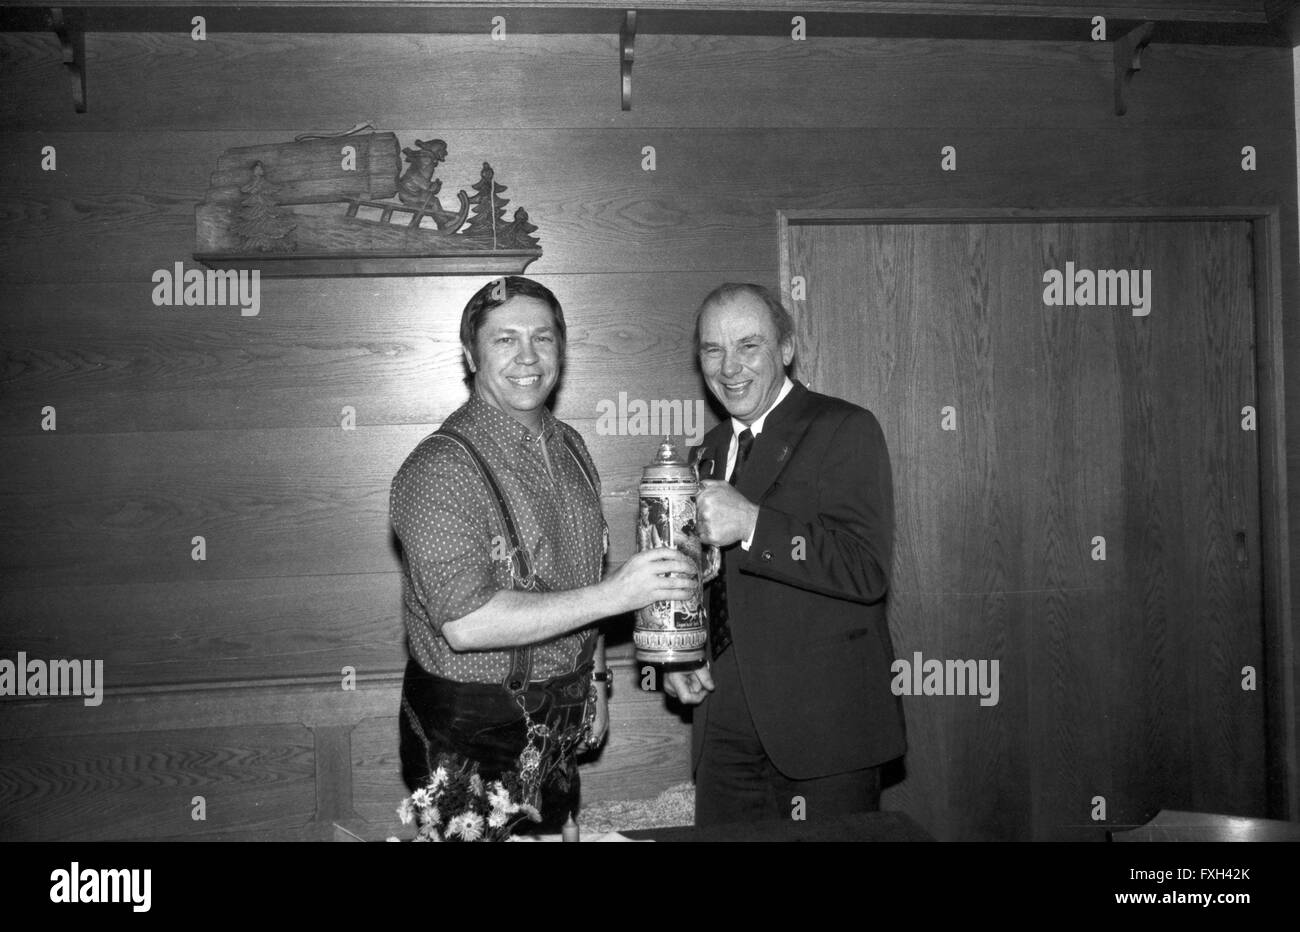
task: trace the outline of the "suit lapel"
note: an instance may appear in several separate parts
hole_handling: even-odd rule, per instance
[[[771,487],[792,457],[793,451],[813,420],[816,407],[811,393],[796,381],[793,388],[784,400],[768,414],[762,431],[756,438],[737,485],[737,490],[752,502],[759,502]],[[719,475],[725,473],[725,449],[718,469]],[[730,432],[730,421],[725,422]]]

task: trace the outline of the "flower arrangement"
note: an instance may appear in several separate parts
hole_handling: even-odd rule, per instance
[[[509,770],[496,780],[484,781],[478,771],[478,764],[453,754],[440,754],[427,786],[419,789],[403,800],[396,812],[404,825],[417,824],[415,841],[432,842],[504,841],[509,838],[516,826],[526,820],[541,821],[541,816],[535,806],[525,800],[525,791],[518,773]]]

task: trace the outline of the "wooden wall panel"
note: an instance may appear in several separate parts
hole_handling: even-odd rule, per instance
[[[905,697],[910,739],[906,781],[885,795],[942,838],[1100,839],[1093,800],[1105,799],[1107,825],[1139,824],[1164,807],[1258,815],[1265,813],[1265,712],[1261,692],[1241,688],[1242,673],[1284,645],[1264,645],[1261,613],[1257,433],[1241,430],[1240,402],[1255,398],[1251,229],[1246,221],[914,223],[863,220],[854,225],[801,223],[789,227],[790,271],[810,281],[800,309],[800,355],[812,381],[867,405],[882,419],[893,456],[898,522],[890,620],[902,659],[997,659],[1009,695],[989,709],[967,699]],[[1041,275],[1069,261],[1085,268],[1150,268],[1150,317],[1131,316],[1127,308],[1044,308]],[[953,430],[941,430],[941,407],[953,407]],[[973,774],[1000,775],[973,791]],[[1092,555],[1098,537],[1105,539],[1105,557]]]
[[[621,391],[642,399],[704,398],[691,358],[690,314],[702,293],[724,279],[776,283],[776,210],[802,207],[1284,204],[1282,255],[1296,255],[1294,134],[1288,49],[1156,44],[1147,49],[1124,119],[1111,115],[1111,49],[1101,43],[743,36],[644,35],[638,39],[634,110],[618,110],[615,36],[513,35],[504,45],[476,35],[225,35],[217,28],[202,45],[181,34],[90,34],[89,113],[73,114],[56,40],[46,33],[0,35],[1,124],[0,261],[0,453],[7,467],[0,514],[0,655],[102,656],[120,687],[330,678],[345,664],[388,675],[402,664],[398,563],[387,532],[387,483],[404,456],[461,399],[454,319],[481,278],[265,280],[260,316],[243,319],[235,308],[153,308],[151,272],[191,259],[194,209],[223,149],[371,121],[403,140],[441,136],[451,148],[443,189],[468,188],[485,158],[540,226],[545,255],[528,270],[556,289],[571,317],[571,365],[555,410],[582,430],[602,472],[616,561],[632,551],[629,512],[648,438],[596,434],[594,404]],[[601,760],[610,793],[651,795],[683,773],[686,726],[654,700],[623,691],[615,697],[616,742]],[[933,495],[976,495],[1002,542],[982,563],[952,569],[910,554],[899,587],[911,595],[935,571],[954,588],[1043,570],[1041,549],[1005,516],[1005,493],[970,488],[930,490]],[[294,701],[338,726],[364,721],[353,733],[355,807],[378,813],[390,804],[382,723],[396,701],[392,682],[360,712],[309,691]],[[975,767],[977,745],[996,747],[998,766],[1028,777],[1003,720],[975,716],[951,767]],[[991,320],[976,319],[948,351],[964,377],[981,376]],[[1027,641],[1012,604],[989,600],[974,606],[1011,657]],[[981,837],[1017,837],[1035,801],[1003,794]],[[932,804],[960,811],[991,792],[992,775]],[[977,466],[1000,451],[975,443],[928,453]],[[153,706],[140,723],[200,731],[204,723]],[[980,243],[953,244],[952,261],[979,263]],[[189,538],[206,532],[209,561],[189,560]],[[1004,693],[1004,713],[1025,713],[1034,697]],[[958,147],[958,172],[938,171],[941,146]],[[59,433],[40,431],[39,408],[57,406]],[[39,171],[41,146],[57,146],[59,172]],[[276,823],[265,832],[308,838],[315,827]],[[922,335],[898,335],[900,354],[925,352]],[[338,430],[341,406],[357,407],[358,431]],[[30,760],[62,753],[54,744],[22,744]],[[1240,148],[1258,148],[1259,171],[1240,171]],[[1288,303],[1300,292],[1292,262],[1282,272]],[[642,146],[656,146],[658,171],[640,171]],[[230,729],[258,728],[253,710],[229,718]],[[1300,519],[1292,518],[1293,562],[1300,576]],[[1292,443],[1288,474],[1300,488],[1300,458]],[[1124,546],[1157,529],[1125,528]],[[1166,585],[1177,586],[1182,567],[1164,567]],[[1061,606],[1044,606],[1045,616],[1067,625]],[[1146,437],[1122,441],[1155,456]],[[614,626],[625,658],[626,618]],[[969,295],[991,287],[974,273]],[[1135,366],[1156,349],[1135,346]]]
[[[425,127],[421,137],[501,125],[520,128],[920,126],[1020,130],[1028,125],[1068,128],[1112,122],[1111,45],[1087,40],[1085,21],[1078,43],[809,37],[804,43],[781,38],[643,34],[637,37],[634,108],[619,111],[616,36],[513,35],[505,44],[482,36],[281,35],[223,35],[215,27],[202,45],[181,34],[88,34],[87,55],[96,64],[87,90],[92,104],[84,115],[73,114],[61,69],[59,46],[49,33],[4,35],[4,71],[31,92],[0,100],[0,122],[17,130],[117,131],[127,128],[173,128],[178,132],[337,131],[365,119],[382,129]],[[1144,52],[1142,73],[1134,82],[1128,121],[1177,127],[1197,125],[1256,126],[1260,107],[1287,117],[1271,72],[1255,67],[1264,55],[1287,60],[1286,50],[1153,44]],[[210,92],[214,86],[242,88],[256,107],[230,107],[231,96]],[[1236,74],[1232,82],[1217,80],[1217,69]],[[408,79],[418,64],[419,81]]]
[[[41,436],[41,408],[55,406],[60,434],[236,430],[307,427],[338,428],[343,405],[355,407],[358,428],[406,424],[436,425],[467,398],[458,329],[462,308],[485,279],[468,277],[416,279],[321,279],[262,282],[263,308],[257,317],[242,317],[236,308],[153,307],[147,279],[134,284],[13,285],[5,325],[5,404],[0,409],[0,434]],[[717,272],[665,276],[644,274],[536,276],[562,300],[569,332],[566,366],[553,410],[562,419],[587,422],[601,415],[600,401],[617,401],[620,391],[632,399],[705,400],[709,397],[695,364],[693,324],[697,304],[720,280]],[[733,278],[775,284],[769,268],[727,271]],[[717,422],[706,403],[704,430]]]
[[[362,575],[324,575],[164,583],[12,589],[0,595],[0,616],[6,620],[0,639],[0,655],[11,659],[20,649],[32,658],[102,658],[109,688],[242,681],[269,681],[306,676],[338,676],[343,666],[352,666],[362,675],[402,671],[407,660],[401,611],[401,574],[395,571]],[[610,655],[630,657],[631,616],[620,614],[602,623]],[[617,536],[625,539],[618,561],[629,555],[631,531],[620,531]]]
[[[409,793],[402,780],[399,747],[399,721],[396,703],[392,715],[360,721],[352,733],[351,747],[354,797],[354,810],[359,818],[387,832],[385,836],[406,834],[409,830],[402,827],[395,813],[399,804]]]
[[[1241,134],[1202,128],[1175,130],[1111,122],[1079,129],[966,130],[902,127],[889,129],[635,129],[471,130],[448,139],[454,161],[439,172],[447,188],[469,188],[482,161],[491,161],[515,206],[525,206],[539,225],[544,255],[529,268],[534,274],[634,271],[682,272],[774,266],[774,217],[776,209],[857,206],[1152,204],[1203,205],[1207,200],[1206,179],[1214,179],[1214,203],[1283,203],[1295,175],[1253,175],[1239,170],[1242,137],[1256,139],[1278,159],[1291,160],[1289,136],[1263,124]],[[27,134],[20,154],[10,155],[15,199],[0,238],[0,280],[9,282],[112,281],[148,284],[155,269],[170,267],[193,253],[193,204],[201,199],[217,157],[225,147],[263,141],[267,136],[210,138],[156,155],[136,137],[108,133],[95,142],[95,166],[106,148],[159,166],[158,180],[132,192],[104,192],[93,180],[77,187],[61,179],[28,180],[39,173],[39,146],[62,140]],[[939,171],[941,148],[957,147],[958,171]],[[656,146],[657,170],[641,171],[642,146]],[[429,131],[410,125],[392,128],[404,142]],[[270,139],[291,139],[296,130],[286,127]]]
[[[261,726],[250,723],[238,729],[206,729],[126,735],[96,731],[71,741],[64,739],[0,740],[0,796],[6,803],[0,810],[0,840],[80,841],[185,838],[192,835],[228,830],[278,832],[309,823],[315,807],[311,732],[300,726]],[[194,796],[205,797],[206,820],[192,819]],[[94,710],[87,710],[87,725],[94,717]]]
[[[0,595],[0,616],[6,620],[0,639],[0,656],[12,658],[19,649],[33,658],[88,657],[103,659],[106,687],[113,690],[160,684],[274,680],[304,676],[339,675],[344,666],[353,666],[361,675],[403,670],[406,658],[401,610],[401,574],[395,570],[363,575],[309,575],[84,586],[45,587],[33,590],[9,589]]]
[[[0,577],[6,586],[85,585],[386,572],[398,566],[388,521],[390,483],[405,457],[432,429],[431,424],[350,431],[295,429],[238,432],[228,436],[199,432],[108,434],[0,441],[0,454],[12,465],[9,482],[0,495],[0,526],[4,531]],[[654,455],[654,437],[597,435],[593,421],[575,421],[599,467],[615,560],[630,553],[631,499],[643,465]],[[191,540],[205,536],[206,560],[193,560]],[[60,514],[55,524],[46,516]]]
[[[918,651],[924,660],[991,657],[990,641],[1000,629],[1012,632],[998,647],[1000,685],[997,706],[981,706],[978,696],[908,696],[903,699],[909,753],[901,765],[887,766],[882,808],[905,811],[940,840],[1022,840],[1029,837],[1036,800],[1022,788],[1029,785],[1032,753],[1025,746],[1024,723],[1035,700],[1027,685],[1030,666],[1029,637],[1023,622],[1025,594],[1010,592],[969,593],[936,592],[908,589],[891,596],[890,628],[897,655],[912,664]]]

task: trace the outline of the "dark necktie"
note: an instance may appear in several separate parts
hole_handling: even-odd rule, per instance
[[[726,565],[728,551],[739,545],[733,544],[721,550],[721,564],[718,576],[710,585],[709,613],[710,623],[710,642],[712,659],[716,660],[731,644],[726,587]],[[740,433],[735,463],[728,482],[735,487],[742,468],[748,457],[754,441],[754,434],[747,428]]]

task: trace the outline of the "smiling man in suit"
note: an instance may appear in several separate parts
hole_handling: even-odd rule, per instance
[[[902,703],[890,690],[893,650],[884,614],[893,536],[893,493],[888,453],[881,427],[871,412],[846,401],[810,391],[785,374],[793,358],[793,321],[778,299],[762,286],[726,283],[707,295],[698,312],[696,330],[701,368],[711,392],[731,415],[707,435],[697,453],[703,482],[697,505],[702,539],[723,549],[723,569],[708,589],[711,663],[696,670],[669,672],[664,691],[695,709],[693,741],[697,826],[793,817],[816,821],[880,807],[880,765],[905,753]]]

